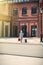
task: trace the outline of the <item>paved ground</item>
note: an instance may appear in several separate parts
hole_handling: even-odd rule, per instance
[[[30,43],[35,44],[41,44],[39,43],[43,44],[43,42],[40,42],[40,38],[36,38],[32,37],[34,38],[23,38],[22,44],[23,43],[25,42],[25,39],[27,39],[27,43],[29,43],[32,44]],[[15,43],[20,43],[20,41],[18,41],[18,38],[0,38],[0,42],[4,42]]]
[[[11,44],[14,43],[20,43],[18,40],[18,38],[0,38],[0,65],[43,65],[43,58],[40,56],[43,56],[43,43],[40,42],[40,38],[25,38],[27,39],[27,43],[30,43],[28,44],[23,43],[25,42],[24,39],[25,39],[24,37],[22,43],[24,44]],[[33,56],[31,57],[27,56],[29,57],[23,56],[17,56],[13,53],[15,53],[26,54],[24,53],[34,55],[39,55],[39,57],[35,57]],[[1,53],[5,53],[6,54],[1,54]],[[9,44],[6,44],[7,43]],[[34,45],[31,45],[32,44]],[[38,45],[37,46],[37,44],[38,44]],[[7,55],[7,53],[8,53],[8,54]]]
[[[43,59],[41,58],[39,58],[27,57],[16,56],[8,55],[0,55],[0,65],[43,65]]]
[[[41,57],[42,59],[43,55],[43,44],[32,44],[22,43],[24,44],[20,43],[22,44],[17,43],[13,44],[15,43],[0,43],[0,53],[10,54],[14,55],[27,56],[37,57]]]

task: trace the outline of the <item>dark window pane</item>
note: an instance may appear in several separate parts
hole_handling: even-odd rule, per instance
[[[28,0],[31,2],[35,2],[39,0],[37,0]]]
[[[27,13],[27,8],[22,8],[22,15],[26,15]]]
[[[32,7],[32,14],[36,14],[37,12],[37,7]]]
[[[16,16],[18,15],[18,9],[17,8],[13,10],[13,15]]]

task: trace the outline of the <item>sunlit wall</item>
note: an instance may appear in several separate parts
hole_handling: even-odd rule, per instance
[[[4,21],[5,22],[8,23],[6,25],[9,24],[8,28],[8,30],[10,26],[9,22],[10,24],[10,20],[8,19],[10,19],[9,14],[9,6],[8,2],[4,0],[0,0],[0,37],[4,37],[6,33],[5,31],[6,31],[4,27],[6,27]],[[8,35],[10,36],[9,30],[8,31]]]
[[[8,4],[0,4],[0,15],[4,14],[2,15],[8,15],[9,14],[8,11]]]

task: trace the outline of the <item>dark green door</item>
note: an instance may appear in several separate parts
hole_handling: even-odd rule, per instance
[[[27,37],[27,27],[28,26],[24,25],[22,27],[23,34],[24,32],[24,37]]]
[[[32,37],[36,37],[36,32],[37,26],[31,26],[31,35]]]
[[[18,35],[18,28],[15,24],[13,27],[13,37],[17,37]]]

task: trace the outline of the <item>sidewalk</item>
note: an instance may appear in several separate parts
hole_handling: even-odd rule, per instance
[[[23,43],[25,43],[25,39],[27,39],[27,43],[32,44],[30,43],[35,44],[41,44],[39,43],[43,44],[43,42],[40,42],[40,38],[36,38],[32,37],[34,38],[23,38],[22,44]],[[18,38],[0,38],[0,43],[4,43],[2,42],[7,43],[5,42],[12,43],[20,43],[22,42],[18,41]]]

